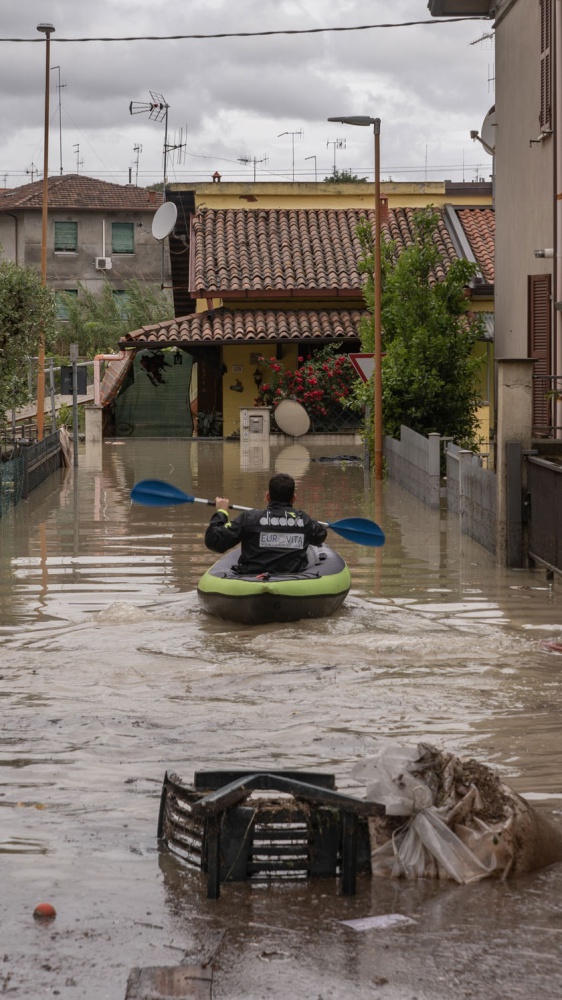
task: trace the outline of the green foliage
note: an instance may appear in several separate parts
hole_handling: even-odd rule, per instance
[[[156,286],[134,280],[127,282],[122,295],[115,295],[112,284],[105,278],[101,292],[93,293],[80,285],[78,296],[66,295],[67,322],[59,322],[58,335],[68,343],[78,343],[80,357],[92,357],[98,353],[114,353],[122,335],[141,327],[173,318],[173,303],[168,293],[161,290]]]
[[[369,179],[366,177],[360,177],[352,172],[350,169],[339,170],[335,168],[333,171],[332,175],[325,177],[323,182],[332,183],[358,183],[365,182]]]
[[[38,355],[40,331],[44,336],[46,349],[50,348],[54,340],[55,324],[55,307],[53,292],[41,284],[41,280],[36,270],[18,265],[10,261],[0,260],[0,426],[5,425],[6,411],[25,405],[31,399],[28,382],[28,357]]]
[[[465,292],[477,266],[463,260],[454,262],[440,281],[434,275],[442,260],[434,239],[439,217],[430,206],[415,213],[414,243],[399,254],[394,243],[381,244],[381,308],[384,356],[382,367],[384,432],[399,438],[401,423],[424,435],[434,432],[450,437],[467,448],[477,445],[477,410],[479,403],[476,378],[484,359],[472,355],[475,343],[482,335],[481,319],[466,315],[469,304]],[[368,306],[374,308],[372,229],[365,220],[357,228],[363,252],[360,268],[366,276],[365,299]],[[374,352],[374,320],[370,317],[363,324],[360,332],[364,352]],[[360,398],[372,398],[371,387],[359,387],[356,394]]]
[[[325,417],[333,405],[346,405],[350,400],[355,379],[354,370],[346,355],[338,353],[341,343],[328,345],[317,352],[306,362],[303,356],[298,358],[299,366],[296,370],[286,369],[282,363],[274,358],[262,358],[259,363],[261,368],[267,367],[256,401],[256,405],[275,405],[285,398],[295,399],[302,404],[311,416]]]

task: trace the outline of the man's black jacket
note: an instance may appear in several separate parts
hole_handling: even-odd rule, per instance
[[[225,511],[215,511],[205,534],[205,545],[212,551],[222,553],[241,543],[241,554],[238,564],[239,571],[245,575],[266,573],[279,574],[293,574],[302,572],[307,566],[307,548],[309,544],[320,545],[327,537],[327,529],[301,511],[295,510],[292,505],[279,502],[270,502],[266,509],[243,512],[232,523]]]

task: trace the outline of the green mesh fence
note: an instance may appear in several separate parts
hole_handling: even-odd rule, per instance
[[[115,432],[118,437],[132,436],[147,437],[190,437],[194,434],[189,395],[192,366],[192,358],[185,352],[143,350],[138,352],[133,362],[132,373],[133,382],[129,380],[115,401]]]
[[[24,480],[24,460],[22,455],[7,461],[0,461],[0,518],[6,514],[9,509],[19,503],[22,499]]]

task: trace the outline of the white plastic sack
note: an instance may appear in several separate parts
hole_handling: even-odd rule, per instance
[[[366,799],[385,806],[385,816],[370,819],[372,873],[380,876],[413,878],[428,877],[453,879],[462,884],[496,875],[504,876],[562,860],[562,833],[499,780],[490,769],[473,761],[465,761],[425,744],[414,747],[387,746],[377,757],[363,762],[353,770],[352,778],[366,783]]]

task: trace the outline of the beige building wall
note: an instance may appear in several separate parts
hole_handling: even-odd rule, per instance
[[[499,5],[496,35],[496,109],[498,123],[496,145],[496,259],[495,294],[495,358],[523,358],[528,356],[527,331],[527,315],[528,275],[552,272],[552,260],[534,258],[534,250],[554,247],[554,161],[553,136],[536,143],[540,133],[540,7],[534,0],[510,0]]]
[[[213,209],[237,208],[254,209],[319,209],[374,208],[374,184],[370,182],[344,183],[306,182],[301,183],[283,182],[244,183],[224,182],[168,185],[171,191],[194,191],[196,208],[203,206]],[[445,181],[433,182],[381,182],[381,197],[388,199],[388,208],[424,207],[429,204],[442,206],[446,203],[469,205],[492,204],[491,194],[484,198],[478,190],[466,190],[458,197],[446,191]]]

